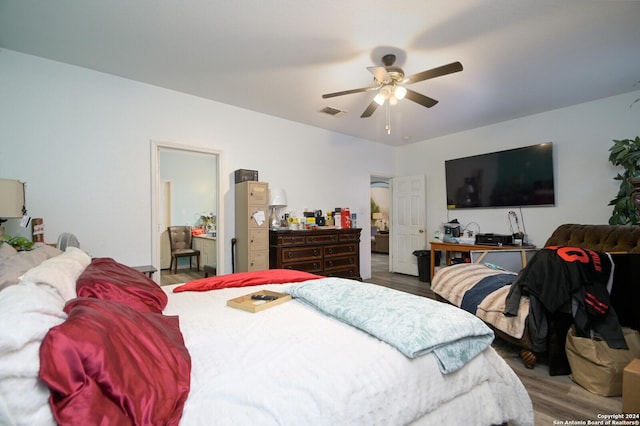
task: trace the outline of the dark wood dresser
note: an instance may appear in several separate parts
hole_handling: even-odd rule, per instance
[[[269,256],[271,269],[294,269],[326,276],[333,276],[361,280],[359,265],[359,250],[361,229],[357,228],[347,229],[288,230],[270,230],[270,245]]]

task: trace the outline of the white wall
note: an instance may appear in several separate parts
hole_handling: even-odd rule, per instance
[[[617,191],[616,169],[607,162],[611,140],[640,135],[640,106],[628,107],[640,94],[635,92],[395,148],[296,123],[97,72],[6,50],[0,52],[0,177],[27,181],[27,206],[31,215],[45,219],[45,238],[53,242],[62,231],[75,232],[83,247],[93,256],[109,256],[129,265],[151,263],[151,140],[163,141],[222,152],[222,190],[225,262],[222,272],[230,272],[230,238],[234,235],[233,202],[233,171],[238,168],[259,169],[260,179],[287,191],[290,209],[300,213],[304,208],[326,210],[341,206],[359,214],[359,225],[363,228],[361,257],[363,278],[370,276],[369,225],[361,220],[368,216],[370,206],[369,175],[383,176],[425,174],[427,178],[427,215],[429,238],[443,221],[456,217],[463,223],[478,222],[483,232],[508,233],[507,208],[448,213],[445,205],[444,160],[451,158],[552,141],[556,150],[557,207],[523,209],[526,228],[534,243],[540,245],[557,225],[568,222],[607,223],[611,209],[607,204]]]
[[[427,222],[430,239],[442,223],[456,218],[464,225],[477,221],[482,232],[509,234],[508,209],[446,210],[444,160],[547,142],[554,142],[554,172],[556,188],[556,207],[534,207],[522,208],[526,230],[535,245],[543,245],[547,238],[558,225],[564,223],[604,224],[608,222],[612,209],[607,203],[616,195],[619,184],[612,179],[621,169],[613,167],[608,161],[610,147],[613,139],[631,138],[640,135],[640,105],[630,108],[630,104],[640,96],[640,91],[630,93],[518,119],[409,145],[398,149],[395,158],[397,171],[402,169],[406,174],[423,173],[427,178]]]
[[[258,169],[260,180],[286,189],[290,208],[301,213],[304,208],[328,210],[337,206],[349,207],[361,217],[367,217],[370,208],[369,179],[371,171],[392,175],[392,148],[339,134],[97,72],[7,50],[0,50],[0,177],[18,179],[27,182],[27,206],[31,215],[45,219],[45,239],[55,242],[60,232],[69,231],[77,235],[83,248],[94,256],[108,256],[130,265],[151,263],[151,140],[161,141],[221,151],[224,234],[225,265],[220,272],[231,272],[230,240],[234,233],[233,205],[233,171],[239,168]],[[363,278],[370,276],[369,226],[361,223],[363,230],[361,264]]]
[[[160,154],[160,180],[170,180],[172,185],[171,194],[171,217],[170,223],[163,223],[167,226],[200,226],[202,213],[217,215],[217,182],[218,174],[217,165],[218,161],[216,155],[168,149],[161,149]]]

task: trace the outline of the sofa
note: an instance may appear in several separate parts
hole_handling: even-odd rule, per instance
[[[372,238],[372,252],[383,253],[389,254],[389,232],[384,232],[378,231]]]

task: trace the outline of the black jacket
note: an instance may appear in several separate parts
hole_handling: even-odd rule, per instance
[[[549,312],[572,312],[577,336],[584,337],[593,337],[597,334],[612,348],[626,349],[627,347],[616,313],[610,305],[607,286],[612,277],[613,263],[607,254],[585,249],[566,247],[548,247],[539,251],[520,273],[517,279],[512,285],[506,300],[505,315],[517,315],[521,295],[529,296],[537,302],[532,304],[530,320],[532,339],[539,342],[544,341],[545,317],[544,309]]]

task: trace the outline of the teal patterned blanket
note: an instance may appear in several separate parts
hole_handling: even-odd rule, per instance
[[[337,319],[362,330],[393,346],[409,358],[413,358],[432,352],[438,360],[441,373],[450,373],[460,368],[490,345],[494,338],[493,331],[474,315],[451,305],[376,285],[339,278],[324,278],[305,282],[289,287],[286,291],[294,297]]]

